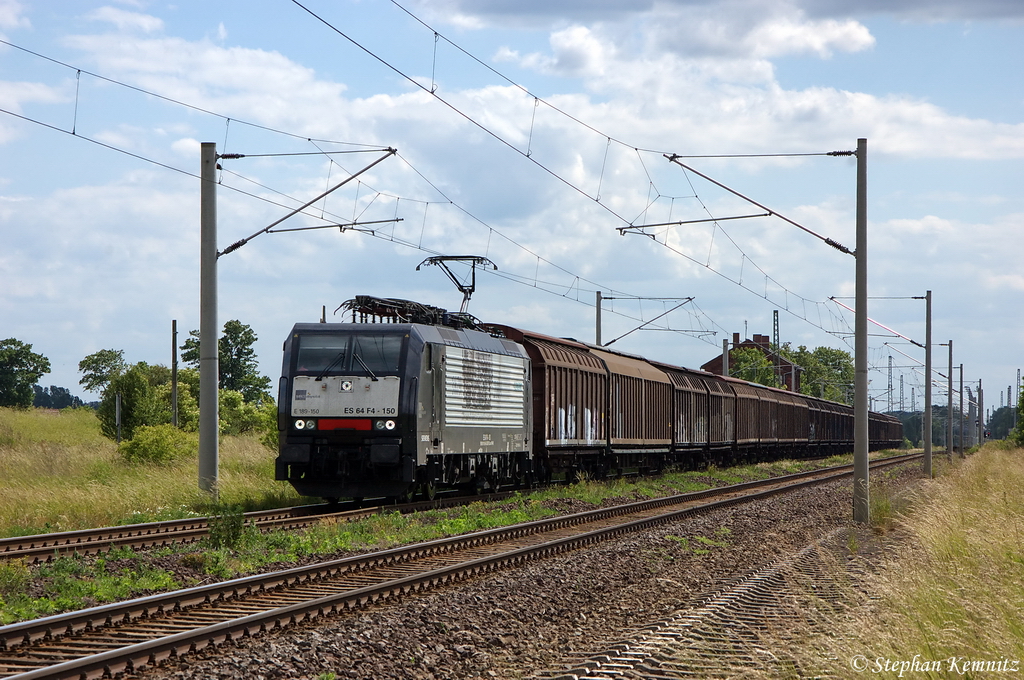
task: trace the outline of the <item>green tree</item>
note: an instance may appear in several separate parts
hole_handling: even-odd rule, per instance
[[[194,432],[198,431],[199,411],[198,403],[199,389],[199,375],[196,369],[184,368],[178,371],[178,428],[187,432]],[[166,422],[171,422],[172,406],[172,386],[168,377],[168,381],[155,386],[155,393],[162,412],[167,414]]]
[[[797,350],[793,350],[788,342],[781,348],[780,353],[788,360],[804,369],[801,375],[800,388],[801,393],[841,403],[850,403],[851,390],[847,388],[854,384],[855,370],[852,356],[847,351],[821,346],[809,352],[806,346],[799,346]]]
[[[116,439],[117,435],[116,402],[117,394],[121,394],[121,439],[131,439],[136,429],[141,426],[162,424],[170,421],[170,414],[160,407],[155,389],[150,383],[147,364],[141,363],[133,366],[111,380],[104,392],[97,411],[97,416],[100,421],[102,433],[110,439]]]
[[[112,379],[124,372],[127,368],[123,350],[103,349],[87,356],[79,363],[79,371],[83,376],[79,382],[87,391],[96,392],[102,392]]]
[[[225,323],[223,331],[218,341],[219,353],[219,389],[230,390],[241,393],[246,402],[260,404],[270,399],[269,391],[271,383],[270,378],[259,374],[258,362],[253,346],[257,339],[255,332],[247,325],[235,319]],[[182,346],[182,361],[196,369],[200,368],[200,350],[199,331],[193,330]]]
[[[145,362],[138,362],[135,366],[145,375],[151,387],[156,387],[170,383],[171,379],[171,369],[161,364],[155,364],[151,365]]]
[[[79,397],[71,395],[70,391],[66,388],[57,386],[51,386],[48,388],[43,388],[38,385],[33,386],[34,395],[33,406],[37,408],[42,408],[57,409],[81,407],[85,405]]]
[[[1017,445],[1024,446],[1024,389],[1023,387],[1018,397],[1018,402],[1016,407],[1017,413],[1017,425],[1011,432],[1009,436]]]
[[[746,381],[774,387],[778,387],[774,366],[764,353],[752,347],[743,347],[729,352],[730,375]]]
[[[0,406],[27,408],[33,404],[34,395],[33,386],[41,376],[50,371],[50,362],[45,356],[32,352],[32,345],[13,338],[0,341]]]
[[[122,442],[118,448],[120,454],[128,463],[148,463],[165,464],[195,455],[198,448],[198,440],[195,434],[183,432],[168,424],[144,425],[137,428],[132,439]]]

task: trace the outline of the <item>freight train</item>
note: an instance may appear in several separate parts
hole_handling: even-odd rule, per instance
[[[476,492],[586,475],[592,478],[658,471],[673,466],[695,467],[713,462],[823,456],[853,451],[854,412],[849,406],[710,373],[660,363],[602,347],[495,324],[481,324],[470,316],[408,301],[359,296],[339,307],[352,312],[353,323],[297,323],[285,342],[278,403],[279,450],[275,478],[290,482],[300,494],[332,500],[344,498],[433,496],[440,489],[460,488]],[[896,448],[902,443],[902,424],[893,416],[870,413],[870,449]]]

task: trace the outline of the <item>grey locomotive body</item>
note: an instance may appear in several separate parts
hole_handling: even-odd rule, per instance
[[[279,390],[280,454],[276,462],[276,479],[289,481],[301,494],[326,498],[401,497],[420,492],[431,498],[438,487],[492,488],[523,481],[531,465],[530,361],[520,345],[479,331],[410,323],[296,324],[284,346],[284,362]]]

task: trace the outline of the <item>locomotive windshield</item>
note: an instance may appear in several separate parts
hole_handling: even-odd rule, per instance
[[[403,336],[398,334],[374,335],[344,333],[304,334],[298,337],[296,372],[318,375],[329,373],[355,375],[398,374],[401,355]]]

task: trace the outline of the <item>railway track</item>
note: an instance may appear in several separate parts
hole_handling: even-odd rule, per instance
[[[211,522],[217,521],[209,516],[183,519],[35,535],[0,539],[0,560],[21,558],[30,564],[47,561],[66,554],[96,554],[123,547],[139,549],[194,542],[209,535]],[[468,497],[437,498],[431,501],[340,509],[327,505],[310,505],[242,513],[242,520],[264,532],[305,528],[326,518],[353,520],[387,511],[398,511],[404,513],[455,506],[478,500],[491,501],[508,497],[512,493],[497,493],[488,495]]]
[[[851,599],[850,587],[836,581],[837,558],[846,529],[839,529],[788,558],[752,573],[732,585],[704,598],[699,603],[668,618],[646,626],[627,638],[611,645],[602,652],[568,662],[563,669],[548,670],[534,676],[534,680],[621,680],[660,680],[717,677],[820,677],[826,668],[803,669],[799,666],[804,660],[788,657],[784,648],[793,631],[805,630],[814,624],[806,612],[840,608]]]
[[[850,465],[592,511],[465,535],[334,561],[153,596],[0,627],[0,677],[37,678],[88,678],[116,675],[237,638],[258,634],[379,603],[600,542],[706,511],[841,478],[852,473]],[[873,467],[902,463],[916,456],[903,456],[874,462]]]

